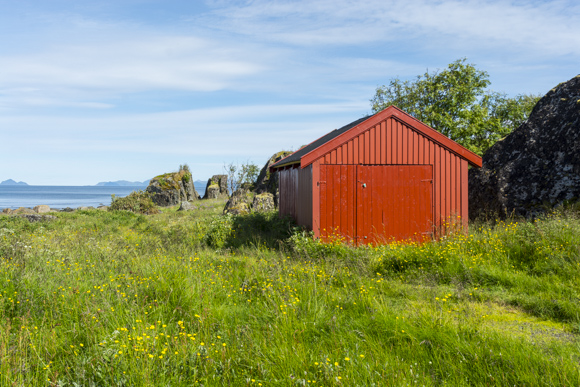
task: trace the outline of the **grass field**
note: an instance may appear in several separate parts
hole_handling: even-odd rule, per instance
[[[222,202],[203,201],[198,211],[177,213],[174,209],[148,216],[123,211],[107,212],[95,210],[56,214],[56,221],[31,223],[20,217],[0,216],[0,386],[12,386],[430,386],[579,386],[580,378],[580,218],[572,213],[557,213],[529,222],[498,222],[472,225],[469,234],[459,232],[441,241],[413,247],[399,244],[355,249],[340,243],[320,244],[275,214],[258,214],[241,217],[221,216]]]

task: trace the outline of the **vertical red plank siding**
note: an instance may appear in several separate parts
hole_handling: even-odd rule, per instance
[[[364,141],[364,148],[363,146],[364,152],[364,164],[369,164],[370,162],[370,149],[369,132],[367,131],[363,133]]]
[[[387,129],[386,128],[386,123],[387,122],[383,121],[380,126],[380,156],[381,154],[380,160],[380,164],[382,165],[386,164],[387,153],[386,148],[387,141],[386,136]]]
[[[371,151],[370,164],[374,165],[378,163],[378,161],[377,161],[380,156],[376,153],[377,137],[377,133],[376,126],[372,126],[369,135],[369,144]]]
[[[392,150],[391,146],[392,142],[392,124],[393,120],[389,118],[386,122],[386,133],[385,138],[386,158],[385,162],[388,166],[388,164],[392,164]]]
[[[451,212],[452,221],[455,222],[456,218],[459,214],[459,211],[456,205],[457,186],[456,173],[455,166],[456,168],[456,156],[449,153],[450,163],[449,161],[450,173],[450,179],[449,177],[450,185],[450,195],[449,200]]]
[[[347,184],[348,188],[347,197],[348,199],[347,206],[344,210],[347,214],[347,234],[352,241],[355,236],[356,208],[356,179],[355,166],[349,165],[347,168]]]
[[[461,217],[462,215],[464,229],[467,230],[468,224],[468,162],[465,160],[461,160],[461,198],[462,196],[461,205]]]
[[[403,136],[403,131],[402,124],[398,122],[397,121],[396,143],[394,144],[396,153],[396,163],[399,164],[403,164],[403,148],[402,144],[403,142],[402,138]]]
[[[329,212],[327,208],[327,203],[328,203],[326,195],[327,195],[327,169],[325,164],[320,167],[319,177],[320,175],[319,192],[319,229],[319,233],[318,237],[322,237],[326,235],[327,223],[327,217]],[[315,208],[317,206],[312,206]]]
[[[320,193],[321,189],[321,180],[322,182],[320,171],[320,160],[316,160],[312,165],[312,180],[311,184],[312,200],[312,228],[315,237],[320,237],[321,219],[321,214],[323,213],[321,207]]]
[[[348,144],[348,160],[347,158],[348,164],[353,164],[353,160],[354,154],[353,149],[354,151],[354,143],[353,141],[349,141]]]

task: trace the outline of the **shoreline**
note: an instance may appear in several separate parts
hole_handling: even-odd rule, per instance
[[[102,205],[97,207],[91,206],[81,206],[74,208],[69,207],[63,208],[52,208],[47,205],[38,205],[33,207],[20,207],[15,209],[7,208],[0,208],[0,214],[9,215],[38,215],[54,213],[63,212],[73,212],[81,210],[100,210],[104,211],[108,210],[109,206]]]

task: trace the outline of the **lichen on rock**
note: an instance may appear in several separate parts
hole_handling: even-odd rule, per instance
[[[526,217],[533,216],[561,203],[578,201],[580,197],[580,108],[576,101],[580,100],[580,75],[560,84],[546,94],[535,106],[527,121],[502,140],[493,145],[483,156],[483,168],[469,170],[469,212],[471,219],[487,214],[504,216],[512,214]]]

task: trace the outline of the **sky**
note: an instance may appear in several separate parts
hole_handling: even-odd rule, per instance
[[[521,94],[543,94],[580,73],[580,3],[575,0],[552,1],[390,0],[257,0],[239,1],[217,0],[0,0],[0,181],[12,179],[34,185],[91,185],[104,181],[143,181],[188,164],[196,181],[224,172],[225,164],[255,163],[261,167],[271,155],[281,150],[295,150],[334,129],[372,113],[370,101],[377,87],[394,78],[407,79],[443,68],[460,57],[489,74],[492,90],[514,96]]]

